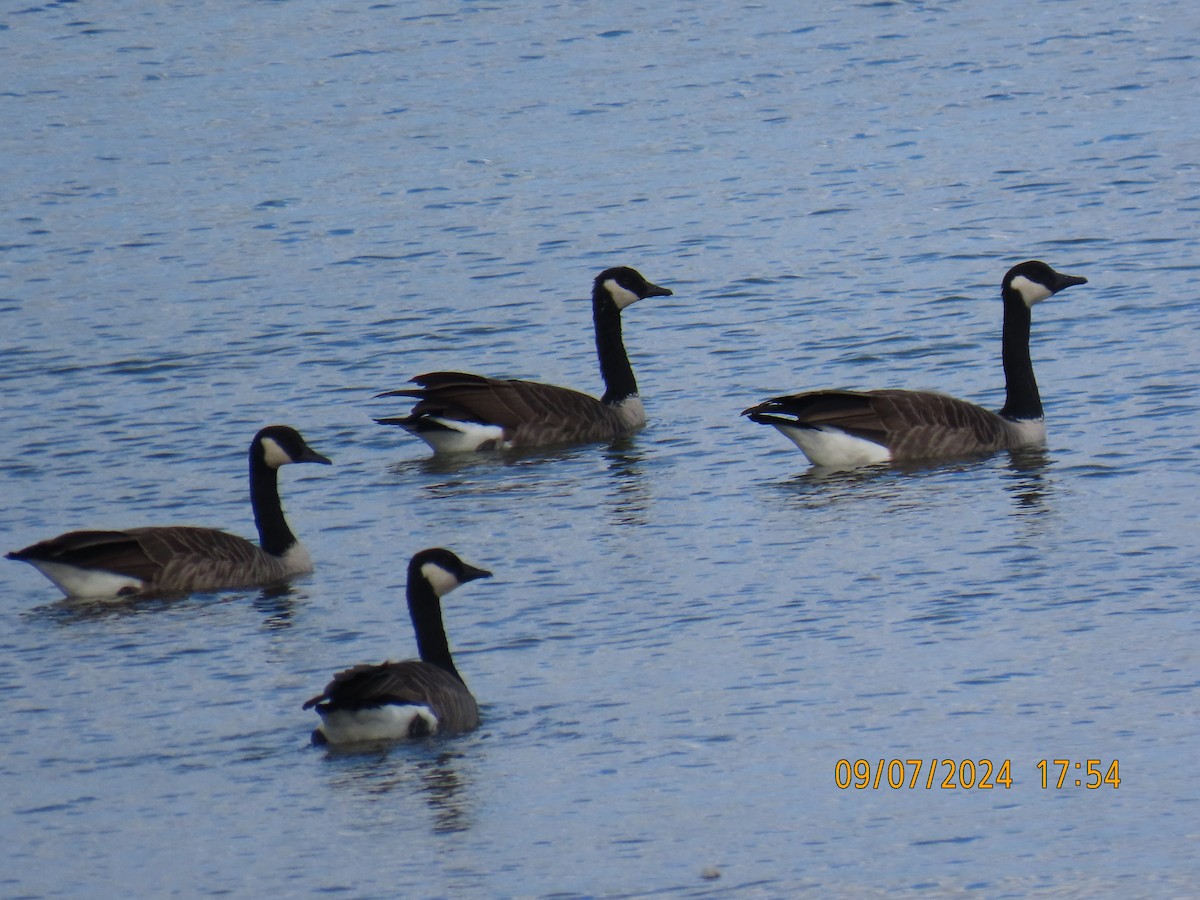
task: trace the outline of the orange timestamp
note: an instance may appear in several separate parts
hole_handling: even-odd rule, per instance
[[[843,758],[836,761],[834,768],[835,785],[840,789],[927,789],[974,790],[1011,789],[1015,783],[1011,759],[927,759],[919,758],[899,759],[851,760]],[[1042,759],[1036,763],[1041,789],[1060,789],[1070,786],[1096,790],[1107,786],[1116,789],[1120,787],[1119,761],[1114,759],[1106,765],[1103,760]]]

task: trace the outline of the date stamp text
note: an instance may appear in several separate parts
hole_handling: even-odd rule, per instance
[[[929,758],[889,759],[841,758],[834,765],[834,782],[839,789],[873,790],[978,790],[1011,789],[1020,779],[1020,774],[1015,776],[1011,759],[947,759]],[[1043,790],[1119,788],[1121,782],[1119,760],[1106,761],[1099,759],[1041,759],[1031,768],[1034,781]]]

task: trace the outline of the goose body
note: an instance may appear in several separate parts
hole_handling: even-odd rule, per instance
[[[428,373],[411,379],[418,387],[385,392],[378,397],[403,396],[417,400],[408,416],[376,419],[377,423],[402,427],[428,443],[435,453],[446,453],[545,446],[612,440],[643,428],[647,419],[622,339],[621,310],[645,297],[673,295],[671,290],[648,282],[638,271],[624,266],[602,271],[594,281],[592,299],[596,346],[606,391],[601,399],[571,389],[530,381],[497,379],[459,372]]]
[[[1069,286],[1087,283],[1087,278],[1059,273],[1040,261],[1027,261],[1011,268],[1003,279],[1001,291],[1003,301],[1002,362],[1006,380],[1006,404],[998,413],[937,392],[894,390],[849,391],[822,390],[775,397],[746,410],[742,413],[759,424],[771,425],[795,443],[815,466],[841,467],[965,456],[1042,443],[1045,438],[1044,414],[1030,358],[1029,345],[1032,306]]]
[[[464,582],[491,576],[490,572],[465,563],[449,550],[438,548],[421,551],[409,560],[407,600],[420,654],[420,659],[359,665],[336,674],[321,694],[305,702],[303,709],[315,708],[323,721],[312,734],[312,742],[318,745],[401,739],[471,730],[478,725],[478,705],[454,665],[443,626],[440,598]]]
[[[286,426],[269,426],[256,433],[249,450],[250,495],[261,544],[214,529],[189,526],[142,527],[118,530],[73,531],[7,554],[7,558],[31,563],[69,597],[98,599],[142,595],[174,594],[273,584],[312,570],[312,559],[287,525],[278,494],[277,471],[281,465],[303,462],[329,464],[330,460],[312,450],[297,431]]]

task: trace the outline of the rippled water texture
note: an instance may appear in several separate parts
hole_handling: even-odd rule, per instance
[[[473,3],[47,3],[0,12],[0,294],[1,550],[79,527],[190,523],[253,535],[245,488],[245,446],[263,423],[292,423],[336,465],[283,471],[284,503],[319,567],[289,588],[100,607],[65,604],[32,568],[0,564],[0,772],[6,896],[748,896],[1184,896],[1196,883],[1197,609],[1197,383],[1200,378],[1196,76],[1200,14],[1193,3],[1088,2],[793,4]],[[1033,356],[1050,420],[1046,451],[903,469],[822,475],[779,435],[737,415],[771,394],[820,386],[934,388],[999,407],[999,278],[1027,257],[1090,279],[1035,309]],[[593,275],[627,263],[676,293],[628,309],[624,332],[652,424],[624,444],[436,463],[419,442],[370,421],[404,405],[371,397],[421,372],[451,367],[599,390],[587,299]],[[299,708],[340,666],[415,653],[402,596],[407,557],[440,544],[497,573],[446,598],[449,636],[485,718],[475,734],[367,752],[327,753],[307,745],[316,718]],[[838,789],[836,763],[856,760],[1011,759],[1012,788]],[[1038,759],[1119,761],[1120,787],[1041,789]]]

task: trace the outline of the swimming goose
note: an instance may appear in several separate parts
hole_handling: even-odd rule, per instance
[[[380,424],[401,426],[426,442],[437,453],[530,447],[612,440],[642,428],[647,419],[622,339],[620,311],[642,298],[673,295],[671,290],[648,282],[640,273],[628,266],[606,269],[595,278],[592,297],[596,347],[606,391],[601,399],[569,389],[530,381],[494,379],[460,372],[439,372],[420,375],[411,380],[420,387],[384,392],[377,397],[404,396],[417,399],[410,416],[375,419]]]
[[[453,663],[443,625],[440,598],[467,581],[491,576],[491,572],[469,565],[447,549],[436,548],[421,551],[412,557],[408,566],[407,597],[410,616],[416,636],[420,659],[359,665],[336,674],[323,693],[305,702],[303,709],[315,708],[323,721],[312,734],[312,743],[320,745],[396,739],[470,730],[478,726],[478,706]]]
[[[251,503],[261,545],[215,529],[186,526],[147,527],[118,530],[70,532],[7,554],[7,558],[31,563],[70,598],[109,598],[143,594],[174,594],[272,584],[312,570],[311,558],[289,528],[282,511],[277,484],[277,468],[288,463],[331,464],[329,459],[313,451],[295,429],[280,425],[265,427],[256,434],[249,448],[249,476]]]
[[[841,467],[900,461],[963,456],[1044,442],[1045,434],[1043,410],[1031,363],[1029,344],[1032,306],[1069,286],[1088,283],[1086,278],[1058,273],[1041,261],[1028,261],[1011,268],[1003,278],[1001,293],[1003,301],[1002,362],[1006,380],[1007,401],[999,413],[939,393],[898,390],[850,391],[826,390],[776,397],[743,411],[752,421],[775,427],[799,447],[814,465]]]

